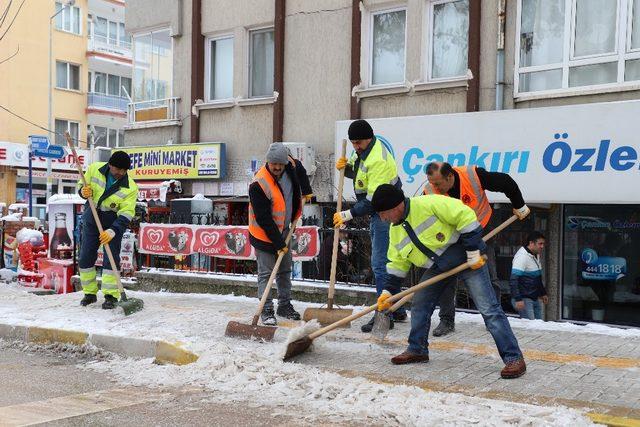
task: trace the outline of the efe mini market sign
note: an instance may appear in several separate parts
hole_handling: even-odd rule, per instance
[[[211,143],[207,144],[184,144],[164,146],[132,147],[122,148],[131,158],[131,168],[129,172],[133,179],[139,180],[172,179],[219,179],[225,177],[225,143]]]

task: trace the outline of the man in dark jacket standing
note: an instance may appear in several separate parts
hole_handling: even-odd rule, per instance
[[[513,260],[510,282],[511,296],[512,305],[518,312],[521,318],[526,318],[531,320],[538,319],[542,319],[542,303],[547,305],[548,301],[547,293],[542,281],[542,269],[540,260],[540,256],[546,242],[543,234],[534,230],[528,237],[526,246],[521,247],[516,253]]]
[[[300,315],[293,307],[290,301],[291,287],[292,256],[285,240],[291,225],[301,217],[302,197],[311,198],[310,188],[305,189],[310,193],[303,196],[299,176],[306,175],[306,171],[301,163],[290,158],[286,147],[281,143],[272,143],[266,155],[266,164],[257,172],[249,189],[249,223],[250,241],[256,252],[258,271],[258,297],[260,298],[266,287],[268,279],[275,266],[277,258],[280,254],[284,254],[276,279],[278,294],[278,302],[277,315],[299,321]],[[266,325],[277,325],[272,301],[267,299],[261,317],[262,323]]]

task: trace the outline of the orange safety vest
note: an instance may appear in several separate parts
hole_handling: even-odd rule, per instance
[[[254,176],[254,182],[258,183],[266,196],[271,201],[272,218],[281,233],[285,227],[286,206],[284,197],[274,177],[269,171],[265,164]],[[251,235],[258,239],[269,243],[273,243],[264,230],[257,222],[251,203],[249,203],[249,231]],[[300,209],[293,221],[297,220],[301,215]]]
[[[452,168],[458,173],[460,184],[460,200],[466,205],[472,208],[475,212],[477,217],[483,228],[488,224],[492,214],[492,210],[487,197],[476,172],[476,166],[461,166]],[[433,194],[440,194],[430,183],[426,183],[423,193],[426,195]]]

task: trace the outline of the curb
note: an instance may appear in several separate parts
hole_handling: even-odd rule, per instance
[[[185,365],[196,362],[199,356],[185,349],[178,343],[171,343],[161,340],[149,340],[137,338],[115,336],[100,334],[90,334],[85,332],[33,326],[27,326],[0,324],[0,338],[39,344],[50,344],[54,343],[69,344],[81,346],[87,344],[92,345],[97,348],[127,357],[142,358],[154,357],[154,363],[163,364]]]

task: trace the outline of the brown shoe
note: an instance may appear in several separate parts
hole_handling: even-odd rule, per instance
[[[429,356],[427,355],[416,354],[406,351],[401,354],[396,356],[391,359],[392,363],[398,365],[402,364],[421,363],[425,363],[429,361]]]
[[[520,359],[510,362],[508,362],[501,372],[501,377],[504,379],[512,379],[517,378],[523,375],[526,371],[526,365],[524,359],[520,357]]]

